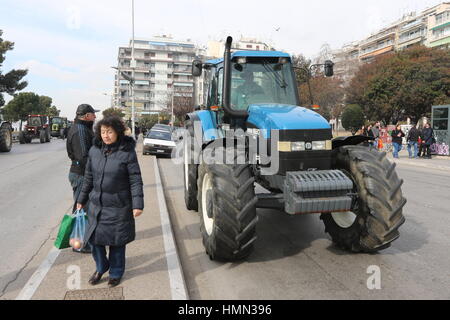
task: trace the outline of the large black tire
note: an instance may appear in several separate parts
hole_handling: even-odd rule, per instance
[[[40,133],[40,143],[45,143],[46,141],[46,134],[45,130],[41,130]]]
[[[193,127],[192,122],[188,121],[186,123],[186,129],[188,134],[186,134],[183,140],[183,166],[184,188],[184,193],[185,203],[188,210],[198,211],[197,190],[197,184],[198,164],[195,164],[193,156],[194,152],[194,131]]]
[[[28,143],[27,140],[27,139],[23,131],[22,130],[19,134],[19,140],[20,144],[24,144]]]
[[[201,224],[201,231],[204,247],[211,260],[234,261],[243,259],[251,254],[256,236],[256,225],[258,220],[256,212],[257,199],[254,189],[254,179],[249,165],[224,165],[216,164],[208,165],[203,163],[199,165],[198,184],[198,201]],[[212,218],[212,224],[207,222],[204,216]],[[204,184],[212,188],[205,192]]]
[[[0,152],[10,152],[10,151],[12,147],[12,133],[9,127],[10,126],[6,127],[1,127],[0,132]]]
[[[51,133],[49,128],[48,127],[45,131],[46,135],[46,141],[44,142],[50,142],[51,140]]]
[[[395,170],[396,165],[386,158],[386,153],[360,146],[343,146],[336,151],[336,169],[341,169],[349,175],[356,185],[355,191],[358,195],[358,199],[355,203],[353,213],[357,216],[346,225],[340,213],[334,214],[322,214],[321,218],[325,225],[325,231],[329,233],[334,243],[340,248],[354,252],[374,253],[387,248],[399,237],[399,227],[406,221],[402,213],[402,209],[406,203],[406,199],[402,195],[401,187],[404,182],[398,176]]]

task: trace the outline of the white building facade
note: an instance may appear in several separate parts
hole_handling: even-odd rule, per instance
[[[135,70],[135,78],[134,93],[136,112],[136,117],[146,114],[160,113],[169,109],[172,99],[172,95],[177,96],[187,96],[194,97],[194,80],[192,76],[191,69],[192,62],[197,55],[197,48],[191,41],[178,41],[169,36],[160,36],[149,39],[135,39],[134,44],[134,58],[136,62]],[[125,73],[131,77],[133,72],[131,63],[132,57],[132,40],[128,47],[119,47],[118,58],[118,71],[115,77],[113,104],[117,107],[123,107],[127,117],[131,112],[131,92],[128,80],[121,75],[119,71]]]

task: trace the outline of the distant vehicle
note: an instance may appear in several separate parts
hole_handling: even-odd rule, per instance
[[[67,126],[67,118],[65,117],[53,117],[50,119],[51,125],[51,136],[60,138],[65,139],[65,134]]]
[[[143,155],[151,154],[158,155],[171,155],[173,149],[177,146],[173,140],[172,133],[165,129],[159,130],[161,129],[151,129],[145,137],[143,143]]]
[[[40,143],[50,142],[51,137],[50,128],[50,121],[48,116],[44,115],[29,115],[27,119],[27,124],[24,130],[20,132],[19,136],[19,140],[20,144],[31,143],[32,139],[40,139]]]

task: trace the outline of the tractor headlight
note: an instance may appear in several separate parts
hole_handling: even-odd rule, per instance
[[[291,145],[291,150],[292,152],[299,151],[304,151],[305,149],[305,142],[292,142]]]
[[[312,150],[332,150],[332,145],[331,140],[326,140],[328,141],[313,141],[312,144]]]

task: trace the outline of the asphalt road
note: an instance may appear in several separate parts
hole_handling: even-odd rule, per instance
[[[160,158],[159,163],[168,209],[170,213],[190,299],[450,299],[450,258],[448,254],[450,239],[450,171],[428,169],[399,164],[398,173],[405,181],[403,191],[408,201],[404,211],[406,222],[400,229],[401,235],[392,247],[377,254],[350,254],[334,247],[324,229],[318,215],[292,216],[273,210],[258,210],[259,220],[257,229],[258,237],[253,254],[245,261],[238,263],[222,263],[210,261],[203,248],[199,228],[199,214],[185,209],[183,194],[184,190],[182,166],[173,164],[172,159]],[[0,286],[0,298],[8,288],[17,287],[17,276],[31,264],[40,264],[39,254],[45,256],[51,235],[55,233],[63,214],[70,211],[72,191],[67,178],[69,165],[63,141],[53,138],[51,143],[43,144],[36,142],[29,145],[14,144],[12,152],[0,154]],[[381,270],[381,289],[371,290],[366,286],[370,275],[367,270],[374,266]]]
[[[0,160],[0,258],[0,298],[7,288],[38,252],[41,247],[50,236],[53,230],[57,228],[64,214],[71,209],[72,191],[68,179],[69,163],[65,149],[65,141],[53,138],[50,143],[40,144],[38,139],[27,145],[14,144],[10,153],[0,153]]]
[[[403,211],[407,221],[400,229],[400,238],[389,248],[377,254],[350,254],[335,247],[330,240],[318,215],[292,216],[273,210],[258,210],[259,221],[257,228],[258,237],[254,252],[246,261],[239,263],[222,263],[210,261],[203,248],[199,226],[200,216],[195,212],[186,210],[183,195],[184,191],[182,165],[176,165],[169,159],[159,159],[165,194],[175,233],[190,299],[450,299],[450,258],[448,254],[450,241],[450,172],[434,170],[398,164],[398,173],[405,181],[403,192],[408,201]],[[369,289],[367,284],[377,284],[372,281],[374,267],[380,269],[380,289]]]

